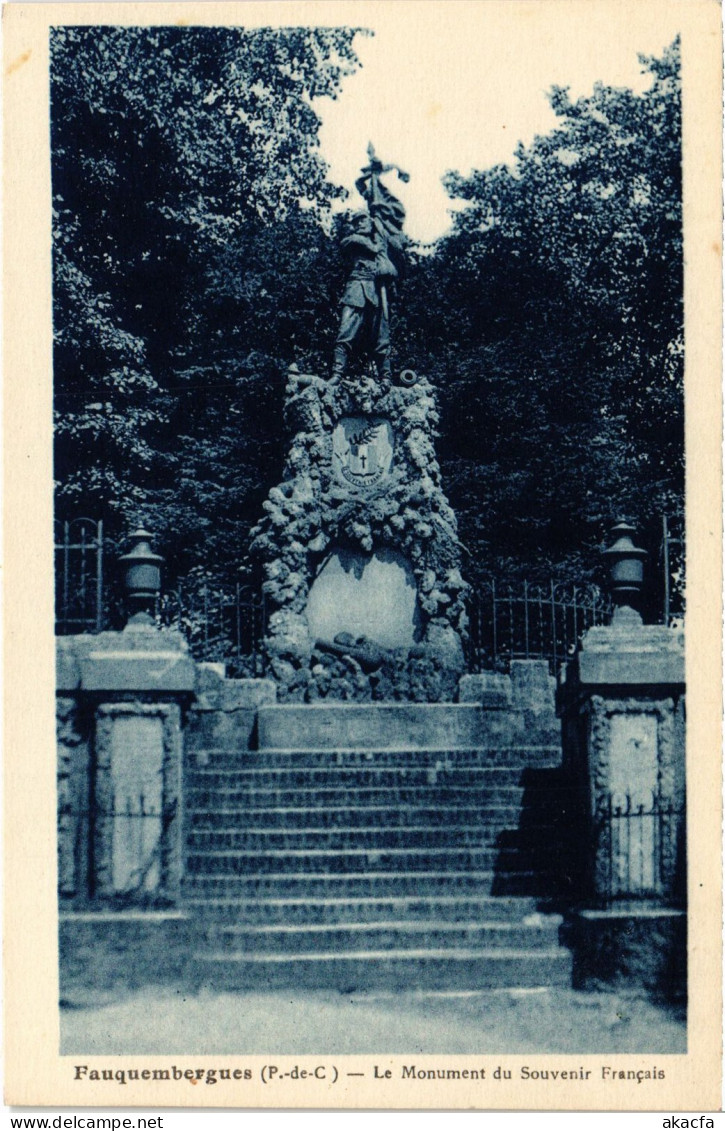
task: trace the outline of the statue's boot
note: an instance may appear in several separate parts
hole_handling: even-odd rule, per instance
[[[347,350],[342,346],[336,346],[333,355],[333,362],[331,374],[331,381],[335,382],[341,379],[345,373],[347,365]]]

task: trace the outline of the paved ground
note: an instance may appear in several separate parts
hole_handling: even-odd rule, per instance
[[[391,1054],[648,1053],[662,1054],[686,1052],[686,1026],[681,1011],[663,1008],[632,996],[608,994],[580,994],[566,988],[447,993],[413,992],[345,995],[329,992],[223,994],[205,992],[187,996],[168,990],[147,990],[99,1002],[77,999],[61,1009],[61,1053],[66,1054],[186,1055],[191,1054]]]

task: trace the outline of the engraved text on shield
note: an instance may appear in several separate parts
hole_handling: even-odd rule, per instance
[[[349,485],[365,487],[379,484],[387,475],[391,467],[393,454],[393,433],[390,423],[384,419],[359,416],[341,418],[333,434],[333,461],[336,478]]]

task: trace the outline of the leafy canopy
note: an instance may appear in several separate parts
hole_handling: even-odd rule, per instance
[[[61,515],[96,514],[120,528],[141,518],[159,531],[172,576],[200,567],[235,576],[267,490],[279,478],[286,442],[281,424],[282,374],[289,363],[328,372],[342,273],[331,203],[344,192],[329,183],[319,150],[316,99],[336,96],[357,67],[353,29],[81,28],[57,28],[52,35],[52,129],[54,213],[54,297],[58,504]],[[624,511],[655,546],[661,514],[681,515],[683,492],[683,332],[679,42],[658,58],[641,58],[651,84],[643,94],[596,84],[590,96],[574,100],[560,87],[549,93],[558,126],[517,149],[511,164],[445,178],[449,194],[466,207],[454,213],[452,231],[427,254],[414,255],[393,314],[394,362],[421,370],[437,385],[442,409],[440,453],[444,482],[459,519],[468,577],[474,582],[487,573],[590,577],[607,524]]]

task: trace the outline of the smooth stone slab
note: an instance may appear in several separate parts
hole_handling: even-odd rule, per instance
[[[594,627],[585,634],[580,650],[574,658],[580,684],[597,685],[676,685],[685,683],[684,635],[682,631],[660,626],[621,627],[612,625]]]
[[[359,748],[408,750],[417,748],[446,749],[475,747],[486,741],[490,734],[491,716],[478,705],[458,704],[373,703],[369,704],[312,704],[264,706],[259,709],[258,720],[259,748],[305,750]]]
[[[339,633],[348,633],[355,637],[367,637],[383,647],[392,649],[412,646],[420,637],[420,615],[417,603],[417,588],[411,566],[405,558],[394,551],[383,549],[370,555],[339,548],[334,549],[312,584],[307,604],[306,613],[312,639],[334,640]]]
[[[192,692],[195,687],[196,677],[194,661],[187,655],[174,651],[119,651],[104,651],[90,652],[88,656],[79,658],[79,664],[81,676],[80,685],[83,691],[104,691]]]
[[[653,713],[613,710],[610,717],[608,789],[617,802],[625,803],[626,796],[630,797],[632,804],[649,806],[658,786],[658,719]],[[651,826],[647,835],[653,836],[654,822],[644,822]]]
[[[650,653],[588,653],[582,652],[577,657],[579,682],[584,685],[641,685],[684,685],[685,680],[684,657],[669,653],[659,655]]]
[[[114,813],[112,840],[112,868],[113,890],[122,893],[128,891],[153,892],[159,888],[161,881],[159,848],[163,829],[163,783],[164,731],[161,717],[123,715],[114,718],[111,734],[111,771],[112,805]]]
[[[181,634],[173,629],[158,630],[152,625],[130,625],[120,633],[110,631],[97,634],[83,634],[59,638],[56,643],[56,686],[58,691],[76,690],[106,692],[193,692],[197,682],[196,665]]]

